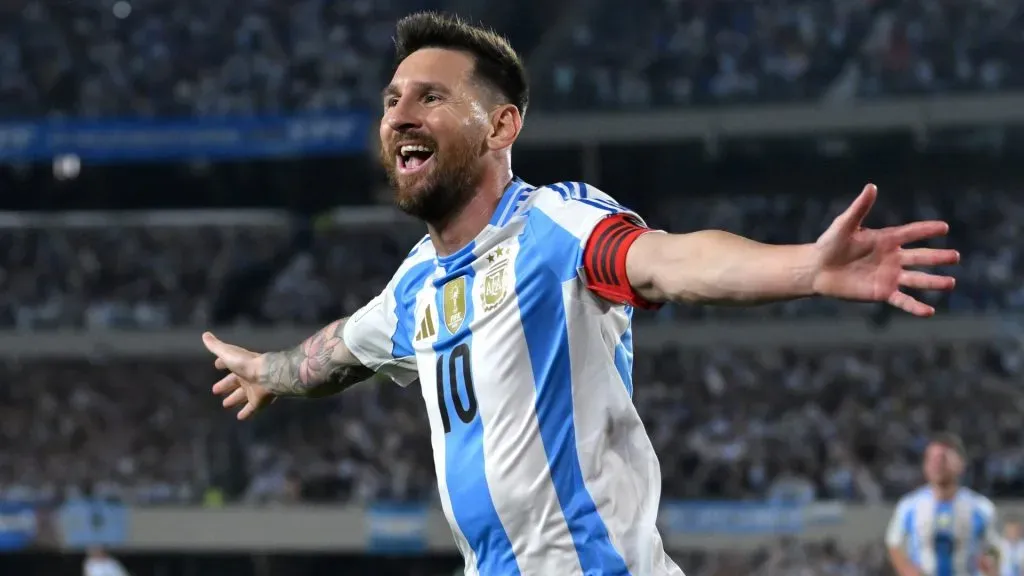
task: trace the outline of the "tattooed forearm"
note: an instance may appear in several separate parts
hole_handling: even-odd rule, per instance
[[[315,398],[335,394],[369,378],[373,375],[373,371],[361,365],[343,343],[342,334],[346,319],[340,319],[323,328],[293,350],[265,354],[261,381],[274,393],[281,396],[297,396]]]

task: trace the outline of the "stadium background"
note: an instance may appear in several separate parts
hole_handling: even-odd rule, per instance
[[[885,574],[880,538],[894,498],[919,481],[918,458],[928,432],[939,427],[962,434],[972,454],[968,482],[1011,511],[1024,492],[1020,236],[1024,213],[1024,5],[1020,0],[683,0],[524,2],[469,0],[249,0],[234,3],[191,0],[9,0],[0,5],[0,543],[0,574],[80,574],[83,547],[98,543],[111,549],[135,576],[449,575],[461,564],[436,509],[427,427],[416,393],[372,384],[328,401],[280,403],[251,424],[238,424],[207,391],[216,376],[197,336],[214,325],[225,339],[263,349],[293,345],[323,323],[350,312],[378,291],[422,228],[393,212],[374,158],[378,90],[389,73],[389,35],[397,17],[421,8],[446,9],[486,21],[508,36],[529,61],[535,99],[514,158],[516,172],[530,183],[585,179],[672,232],[717,227],[774,242],[810,241],[867,180],[882,190],[872,225],[939,216],[953,223],[948,243],[963,253],[957,292],[940,302],[941,318],[915,322],[874,307],[807,300],[752,310],[676,308],[637,318],[635,400],[661,457],[664,478],[663,535],[689,576]]]

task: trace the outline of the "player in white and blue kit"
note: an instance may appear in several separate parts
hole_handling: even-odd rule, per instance
[[[1003,529],[1003,535],[994,554],[999,576],[1024,576],[1024,533],[1021,522],[1018,518],[1006,519]]]
[[[511,149],[521,131],[528,102],[527,80],[519,58],[503,38],[455,19],[420,13],[400,21],[396,36],[397,67],[382,97],[381,158],[392,182],[398,207],[426,223],[428,235],[412,249],[382,293],[350,318],[333,322],[293,350],[258,355],[204,333],[204,344],[230,374],[213,386],[226,407],[241,407],[238,418],[247,418],[279,396],[315,397],[338,392],[377,373],[405,387],[418,383],[427,413],[441,503],[469,575],[500,576],[662,576],[683,574],[665,552],[656,524],[661,484],[659,463],[633,404],[631,317],[635,308],[655,308],[664,302],[751,304],[816,295],[887,303],[923,317],[935,310],[900,291],[900,287],[949,290],[954,279],[904,268],[956,263],[955,250],[901,249],[903,244],[947,233],[944,222],[922,222],[874,231],[860,227],[877,194],[871,184],[813,245],[769,246],[717,230],[685,234],[650,233],[641,218],[592,186],[571,182],[536,187],[512,176]]]
[[[994,576],[995,572],[989,554],[998,549],[1000,542],[994,505],[988,498],[960,485],[960,477],[964,470],[965,454],[962,443],[955,435],[939,433],[928,445],[925,452],[923,468],[927,482],[925,486],[904,496],[897,505],[886,534],[886,542],[893,566],[900,576],[978,576],[983,574]]]

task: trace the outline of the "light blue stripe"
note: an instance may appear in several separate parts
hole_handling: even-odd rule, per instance
[[[484,424],[478,412],[469,423],[461,421],[455,406],[455,401],[465,407],[469,403],[466,384],[462,376],[462,362],[455,361],[455,374],[450,371],[449,355],[460,344],[468,345],[472,355],[472,334],[469,328],[474,316],[471,294],[474,281],[474,270],[469,266],[465,290],[466,313],[463,323],[455,334],[450,333],[445,322],[443,285],[455,276],[447,276],[434,282],[437,287],[436,305],[439,312],[438,338],[434,346],[437,357],[442,359],[442,387],[445,406],[438,409],[447,410],[451,431],[445,435],[445,460],[447,487],[454,516],[459,528],[477,557],[477,567],[481,575],[497,574],[515,576],[520,574],[510,540],[496,511],[486,478],[483,439]],[[452,398],[451,378],[455,378],[459,399]],[[436,393],[427,397],[436,397]]]
[[[606,576],[629,575],[627,565],[612,545],[606,527],[584,482],[576,442],[568,335],[565,309],[562,297],[562,282],[575,277],[579,248],[578,240],[538,210],[530,213],[530,224],[520,237],[521,249],[515,261],[516,289],[527,346],[534,377],[536,393],[535,409],[555,491],[575,546],[583,573]]]
[[[904,518],[904,532],[907,536],[910,543],[910,560],[913,565],[920,567],[920,543],[914,528],[915,524],[914,520],[915,510],[914,505],[910,505]]]
[[[951,532],[952,526],[948,527],[936,527],[935,532],[932,536],[934,540],[933,544],[936,554],[936,572],[935,576],[954,576],[954,566],[955,544],[953,536]],[[942,515],[948,515],[952,520],[954,512],[953,507],[951,502],[938,502],[934,514],[934,518],[937,519]]]
[[[509,209],[497,225],[501,226],[505,226],[519,210],[523,203],[529,198],[531,193],[535,188],[527,184],[523,183],[518,192],[510,210]]]
[[[402,358],[414,355],[411,338],[416,331],[414,313],[416,295],[425,282],[428,276],[434,272],[436,266],[431,259],[412,266],[397,283],[394,288],[395,312],[397,319],[395,331],[392,335],[392,358]]]
[[[631,375],[632,358],[632,354],[628,353],[624,344],[620,342],[615,349],[614,363],[617,371],[630,397],[633,395],[633,387]]]
[[[491,226],[498,226],[507,216],[509,212],[513,209],[515,204],[514,200],[518,195],[523,183],[514,177],[503,193],[502,197],[490,221]]]
[[[633,345],[632,340],[631,327],[627,327],[624,333],[620,336],[620,340],[615,349],[614,363],[617,371],[624,384],[629,395],[633,397],[633,383],[632,378],[633,356]],[[630,319],[632,316],[632,308],[627,308]]]

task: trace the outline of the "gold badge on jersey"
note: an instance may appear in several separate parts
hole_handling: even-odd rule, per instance
[[[466,316],[466,281],[465,277],[459,277],[445,284],[443,291],[443,313],[445,324],[448,329],[449,333],[454,334],[461,328]]]
[[[504,299],[507,293],[507,276],[508,260],[506,256],[506,251],[499,247],[486,257],[491,264],[485,275],[483,289],[481,297],[484,311],[489,312],[497,308]]]

